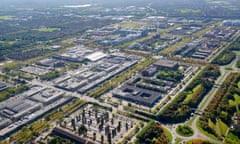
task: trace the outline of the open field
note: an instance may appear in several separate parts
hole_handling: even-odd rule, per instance
[[[0,20],[11,20],[12,18],[12,16],[6,16],[8,15],[4,16],[0,16]]]
[[[180,11],[179,9],[180,13],[184,14],[189,13],[200,13],[202,11],[199,9],[180,9]]]
[[[160,54],[165,54],[163,55],[169,54],[173,52],[178,48],[183,46],[188,43],[191,42],[191,38],[187,37],[185,39],[184,37],[182,41],[175,44],[161,51],[160,50]]]
[[[49,32],[60,31],[62,29],[58,28],[40,28],[36,29],[32,29],[40,32]]]

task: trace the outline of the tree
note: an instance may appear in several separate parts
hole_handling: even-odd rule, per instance
[[[71,121],[71,125],[72,125],[74,132],[76,130],[75,119],[72,119]]]
[[[111,141],[112,137],[111,139],[111,133],[108,133],[108,143],[111,144],[112,143]]]
[[[128,123],[126,121],[126,130],[128,130]]]
[[[94,131],[93,135],[93,139],[95,142],[96,138],[96,133]]]
[[[104,137],[105,136],[101,135],[101,144],[105,143],[104,142]]]
[[[79,135],[86,135],[87,133],[87,127],[86,129],[85,125],[81,124],[83,125],[80,125],[78,131]]]
[[[117,131],[120,132],[121,130],[121,121],[118,122]]]

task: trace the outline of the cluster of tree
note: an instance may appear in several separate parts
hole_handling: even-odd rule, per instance
[[[137,136],[137,143],[142,144],[142,143],[149,144],[162,144],[169,143],[169,140],[165,132],[164,133],[164,129],[160,124],[153,121],[150,122],[146,125],[148,126],[146,126],[141,130]]]
[[[0,56],[0,62],[5,60],[6,59],[2,56]],[[1,54],[1,53],[0,52],[0,54]]]
[[[158,119],[163,122],[168,123],[184,122],[185,121],[191,116],[192,109],[196,109],[203,98],[211,89],[214,83],[214,82],[220,74],[220,73],[217,66],[211,65],[207,65],[203,70],[181,93],[179,93],[177,97],[168,105],[166,109],[161,112],[158,116]],[[189,101],[185,101],[190,93],[192,94],[190,99]],[[193,91],[199,84],[200,86],[197,90]]]
[[[182,135],[183,136],[192,136],[194,133],[193,129],[187,125],[179,125],[176,130],[178,134]]]
[[[231,100],[235,101],[234,97],[234,94],[240,95],[240,89],[239,89],[237,84],[240,80],[240,74],[238,73],[231,73],[226,79],[223,84],[215,95],[212,101],[211,102],[204,111],[203,115],[200,118],[200,124],[202,128],[210,133],[215,134],[213,135],[218,136],[216,132],[209,124],[209,120],[210,118],[212,122],[216,123],[216,120],[219,119],[225,123],[229,126],[231,125],[232,119],[231,119],[237,110],[236,106],[232,105],[230,105],[229,100]],[[237,107],[240,108],[239,104]]]
[[[238,59],[236,65],[239,69],[240,67],[240,59]]]
[[[213,61],[214,64],[225,65],[229,64],[236,58],[236,54],[234,52],[227,50],[225,50],[219,54]]]
[[[60,72],[55,70],[54,71],[41,75],[40,74],[40,79],[43,80],[51,80],[56,78],[60,76]]]
[[[239,18],[240,13],[238,10],[230,9],[229,7],[219,6],[221,5],[217,6],[216,5],[215,3],[211,3],[207,1],[197,0],[186,0],[182,1],[174,0],[166,1],[168,0],[164,0],[160,1],[156,1],[152,3],[152,7],[158,10],[158,15],[168,16],[179,17],[194,17],[194,18],[198,17],[219,18]],[[230,3],[234,6],[236,6],[237,1],[235,0]]]
[[[73,144],[75,143],[69,140],[70,139],[65,139],[61,137],[56,136],[55,135],[52,139],[48,140],[47,144],[64,144],[62,143],[67,144]]]
[[[6,57],[16,60],[20,60],[22,61],[33,58],[44,55],[52,51],[49,49],[32,49],[30,50],[24,51],[11,54],[10,54]]]
[[[159,79],[170,81],[174,82],[178,82],[182,80],[181,79],[184,77],[183,74],[177,71],[173,71],[167,70],[169,71],[162,71],[158,72],[157,77]]]
[[[240,37],[238,37],[237,40],[232,43],[229,48],[231,50],[235,50],[239,51],[240,49]]]

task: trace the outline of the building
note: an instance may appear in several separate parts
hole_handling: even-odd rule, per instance
[[[154,76],[157,72],[157,68],[155,67],[150,67],[142,71],[142,76],[149,77],[150,77]]]
[[[107,55],[100,51],[99,51],[92,53],[84,57],[86,58],[86,59],[92,62],[95,62],[107,56]]]
[[[61,99],[64,94],[65,93],[57,90],[49,89],[45,89],[41,91],[36,94],[29,97],[28,98],[33,101],[40,103],[42,103],[44,105],[48,105],[58,100],[59,99]]]
[[[1,81],[0,82],[0,91],[2,91],[8,88],[8,86],[5,82]]]
[[[55,68],[56,67],[60,67],[64,66],[64,62],[54,59],[50,58],[46,58],[46,59],[41,60],[36,63],[38,65],[46,67],[50,67]]]
[[[136,87],[128,85],[125,85],[120,89],[116,91],[113,93],[113,97],[119,98],[122,99],[139,104],[146,106],[151,107],[158,101],[162,98],[162,94],[158,92],[150,91],[152,90],[143,89]]]
[[[168,69],[175,70],[177,69],[179,65],[178,62],[169,60],[159,59],[161,60],[159,60],[153,64],[156,68],[157,67],[158,70]]]

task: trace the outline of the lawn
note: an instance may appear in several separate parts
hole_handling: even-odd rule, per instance
[[[49,32],[60,31],[62,29],[58,28],[40,28],[36,29],[32,29],[40,32]]]
[[[218,119],[216,125],[216,130],[219,135],[225,136],[228,129],[228,127],[225,123],[220,120],[222,119]]]
[[[164,128],[164,132],[167,136],[170,143],[172,142],[173,138],[172,134],[171,133],[168,129]]]
[[[238,88],[240,88],[240,80],[238,83]]]
[[[217,137],[212,134],[207,132],[208,131],[203,130],[200,124],[199,120],[198,119],[196,125],[199,131],[203,134],[215,140],[219,140]]]
[[[176,130],[176,132],[180,135],[185,137],[189,137],[193,135],[194,133],[193,129],[190,127],[186,125],[179,125]]]
[[[183,102],[184,103],[189,103],[189,101],[191,101],[193,93],[195,92],[203,86],[200,84],[198,84],[193,90],[191,93],[189,93]]]
[[[12,16],[0,16],[0,20],[11,20],[12,18]]]
[[[239,144],[240,142],[240,138],[236,135],[230,132],[230,134],[229,132],[224,142],[224,144]]]
[[[192,139],[194,140],[190,140],[184,143],[185,144],[214,144],[206,140],[198,139]]]
[[[225,123],[220,120],[222,119],[217,119],[216,125],[215,123],[213,123],[209,118],[209,122],[208,123],[211,128],[215,130],[218,136],[225,136],[228,129],[228,127]]]
[[[183,139],[177,138],[176,139],[175,144],[180,144],[180,143],[182,140]]]

